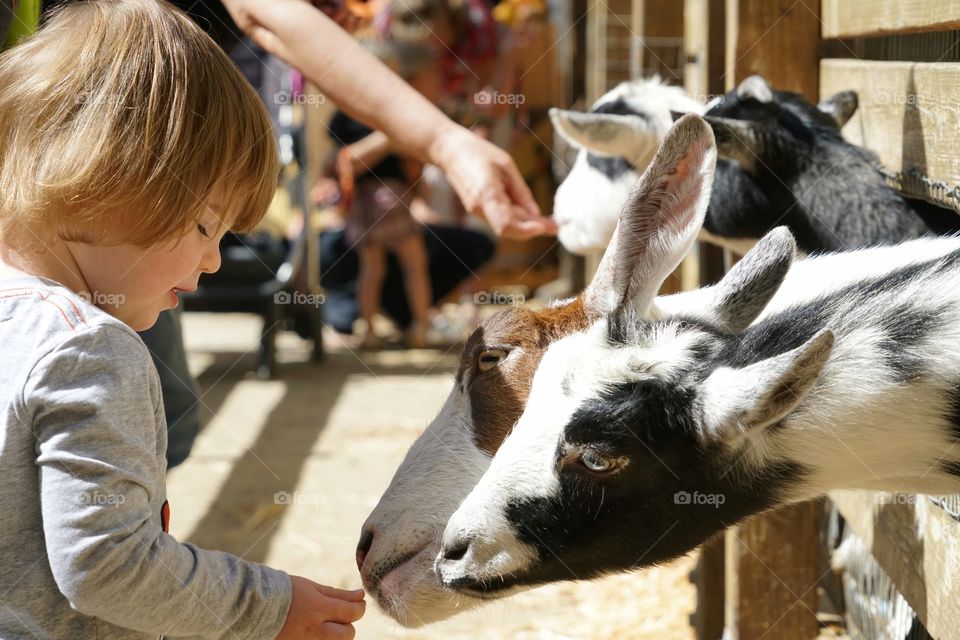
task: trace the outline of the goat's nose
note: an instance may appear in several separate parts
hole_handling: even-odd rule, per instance
[[[445,543],[442,548],[440,554],[442,560],[453,561],[457,561],[463,559],[469,550],[470,542],[469,538],[459,538],[448,543]]]
[[[356,552],[356,558],[358,569],[362,570],[362,568],[365,558],[371,547],[374,537],[374,533],[372,529],[364,529],[361,533]]]

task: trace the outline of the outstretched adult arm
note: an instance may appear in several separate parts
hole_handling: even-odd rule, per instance
[[[395,147],[442,168],[466,207],[473,213],[485,218],[500,236],[519,239],[556,232],[554,221],[542,216],[517,168],[507,153],[450,120],[438,109],[379,61],[321,11],[300,0],[222,0],[238,25],[262,47],[298,69],[348,114],[389,137]]]

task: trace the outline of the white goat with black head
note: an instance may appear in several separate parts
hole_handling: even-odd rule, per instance
[[[558,225],[558,239],[570,251],[580,254],[603,251],[611,237],[620,211],[634,185],[655,154],[663,138],[673,123],[672,113],[683,112],[703,113],[704,105],[686,94],[682,88],[664,83],[657,75],[652,78],[621,83],[598,99],[588,113],[555,108],[550,110],[550,116],[556,131],[566,142],[579,150],[572,168],[558,188],[554,201],[553,216]]]
[[[917,240],[901,245],[812,258],[793,268],[794,239],[783,227],[770,233],[716,286],[703,292],[703,307],[665,317],[651,308],[664,271],[658,257],[692,241],[707,209],[715,159],[714,135],[702,119],[690,114],[678,122],[632,195],[615,237],[637,239],[634,250],[602,263],[599,278],[607,284],[592,294],[607,313],[586,329],[549,345],[536,371],[524,411],[476,487],[449,519],[435,569],[445,585],[466,594],[487,597],[502,595],[514,587],[591,576],[658,563],[676,557],[751,514],[841,488],[940,493],[960,491],[960,239]],[[823,274],[857,272],[857,278],[833,285]]]
[[[843,91],[814,106],[797,94],[773,90],[761,76],[751,76],[730,92],[710,102],[705,115],[717,135],[719,157],[711,200],[702,231],[703,237],[741,251],[777,225],[788,225],[803,252],[847,249],[886,244],[956,230],[960,225],[955,214],[926,203],[907,200],[885,184],[873,153],[844,141],[839,130],[857,110],[857,94]],[[667,128],[650,127],[648,114],[663,111],[666,100],[649,91],[631,102],[621,102],[620,114],[606,112],[606,95],[589,114],[555,110],[551,114],[557,133],[582,149],[575,165],[556,193],[555,206],[561,244],[574,253],[588,254],[606,247],[629,188],[646,166]],[[673,110],[703,113],[703,107]],[[680,91],[675,87],[661,87],[659,92]],[[628,115],[631,108],[644,116]]]

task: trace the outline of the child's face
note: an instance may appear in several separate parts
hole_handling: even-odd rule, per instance
[[[94,304],[138,331],[148,329],[155,323],[160,312],[178,306],[177,290],[190,291],[196,289],[200,273],[214,273],[220,266],[219,243],[229,227],[214,207],[208,207],[180,240],[144,248],[133,245],[99,246],[86,244],[70,243],[70,249],[87,285]]]

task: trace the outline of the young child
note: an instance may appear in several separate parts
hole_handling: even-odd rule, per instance
[[[65,5],[39,32],[0,57],[0,360],[0,511],[0,638],[156,638],[159,634],[233,638],[353,638],[352,623],[364,614],[363,593],[333,589],[225,554],[179,543],[166,533],[169,516],[164,487],[166,429],[157,373],[136,331],[151,327],[161,310],[177,306],[176,291],[195,289],[200,274],[218,270],[218,243],[227,229],[250,230],[263,215],[277,183],[278,164],[270,123],[258,96],[214,43],[182,13],[160,0],[94,0]]]

